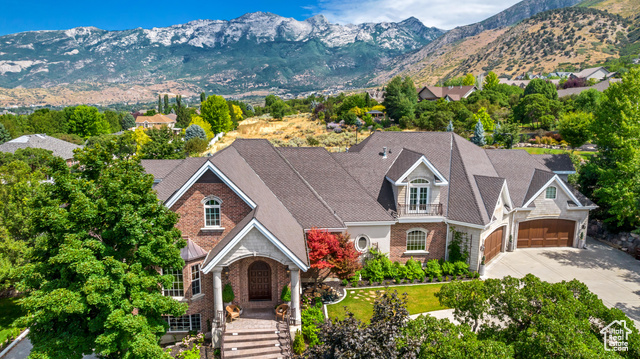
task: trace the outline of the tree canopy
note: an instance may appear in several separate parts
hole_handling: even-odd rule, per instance
[[[413,80],[408,76],[403,78],[399,76],[392,78],[390,83],[386,87],[385,98],[382,104],[384,105],[390,117],[397,120],[404,116],[415,117],[415,108],[418,98],[416,89]]]
[[[226,100],[221,96],[215,95],[211,95],[201,104],[201,117],[211,125],[211,128],[214,134],[231,131],[233,129],[233,125]]]

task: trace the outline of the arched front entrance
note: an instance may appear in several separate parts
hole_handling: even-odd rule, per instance
[[[249,301],[269,301],[272,299],[271,274],[271,268],[265,261],[256,261],[250,265],[248,269],[249,289]]]

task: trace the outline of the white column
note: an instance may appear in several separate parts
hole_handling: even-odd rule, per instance
[[[218,311],[224,311],[223,305],[222,288],[222,268],[215,267],[213,270],[213,277],[214,299],[214,308],[216,312],[216,316]]]
[[[295,325],[300,325],[301,323],[300,295],[301,291],[300,278],[300,272],[299,268],[295,267],[290,267],[291,288],[292,298],[291,305],[295,312]]]

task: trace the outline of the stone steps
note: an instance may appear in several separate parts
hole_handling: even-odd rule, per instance
[[[286,333],[275,330],[231,330],[225,333],[223,337],[224,349],[224,357],[229,359],[246,358],[262,358],[267,359],[286,358]]]

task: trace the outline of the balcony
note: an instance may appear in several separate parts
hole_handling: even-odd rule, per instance
[[[415,217],[438,216],[443,216],[443,208],[441,203],[436,204],[421,204],[401,205],[397,205],[397,217]]]

